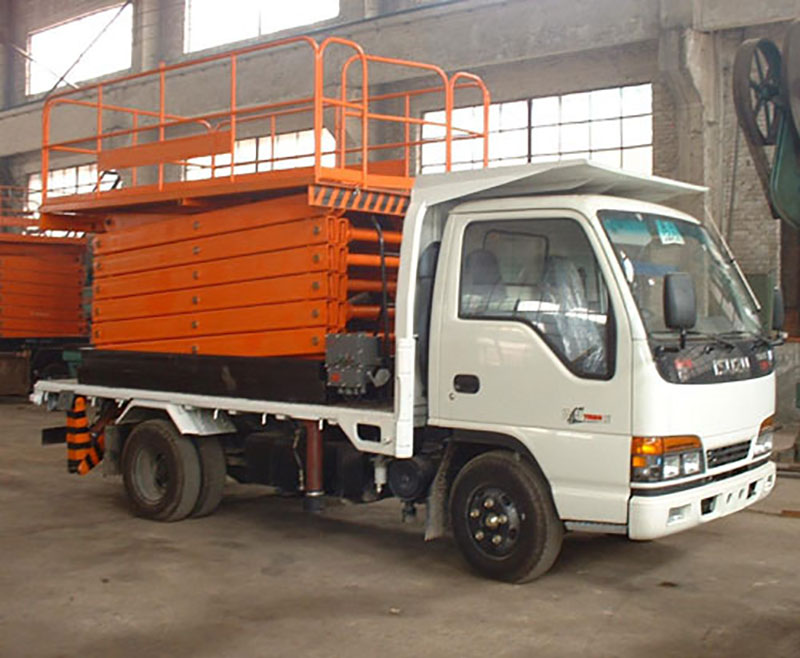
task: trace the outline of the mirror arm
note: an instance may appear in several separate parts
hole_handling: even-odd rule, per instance
[[[769,346],[773,348],[781,346],[785,344],[788,337],[788,332],[778,331],[775,339],[769,341]]]

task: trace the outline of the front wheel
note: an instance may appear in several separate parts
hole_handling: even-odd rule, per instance
[[[155,419],[140,423],[133,430],[125,442],[121,457],[121,467],[126,492],[134,512],[139,516],[162,521],[175,521],[183,519],[194,510],[200,493],[202,477],[200,459],[192,441],[180,434],[170,421]]]
[[[463,467],[453,485],[450,508],[452,525],[456,541],[467,562],[478,572],[486,577],[515,583],[531,581],[546,573],[555,561],[560,551],[564,531],[544,478],[535,468],[513,453],[505,451],[492,451],[474,458]]]

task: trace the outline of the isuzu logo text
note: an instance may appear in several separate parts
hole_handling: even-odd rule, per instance
[[[733,358],[719,359],[713,361],[713,371],[715,376],[732,375],[742,374],[750,371],[750,362],[749,357],[737,357]]]

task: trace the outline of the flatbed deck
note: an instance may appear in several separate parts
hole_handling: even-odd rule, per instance
[[[52,408],[66,408],[74,396],[84,396],[89,399],[114,401],[123,409],[116,422],[124,423],[128,415],[141,408],[164,410],[182,433],[199,436],[231,433],[234,427],[230,417],[245,414],[260,415],[264,424],[270,416],[280,419],[290,418],[301,421],[315,421],[340,427],[354,446],[364,452],[393,456],[395,452],[396,415],[393,409],[387,407],[392,403],[375,403],[374,407],[367,408],[362,404],[314,404],[252,399],[240,397],[207,395],[169,391],[83,384],[74,379],[61,380],[42,380],[37,383],[30,400],[38,405],[47,404]]]

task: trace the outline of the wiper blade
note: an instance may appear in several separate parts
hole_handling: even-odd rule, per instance
[[[735,348],[735,344],[715,334],[709,334],[692,330],[688,330],[685,334],[686,337],[698,338],[713,341],[713,343],[731,350]],[[683,344],[679,347],[671,347],[664,345],[659,345],[656,349],[658,353],[671,352],[678,352],[683,348]],[[675,332],[667,331],[661,331],[651,332],[651,335],[660,334],[667,334],[674,335]],[[714,346],[708,345],[706,350],[710,351]]]
[[[739,337],[748,336],[753,342],[753,346],[761,345],[773,347],[773,342],[770,338],[759,332],[737,330],[735,331],[727,332],[723,335],[730,337]]]
[[[686,332],[688,336],[696,336],[694,337],[709,339],[713,341],[718,344],[728,348],[729,349],[733,349],[736,347],[735,344],[723,338],[719,335],[715,334],[709,334],[691,330],[689,330]]]

